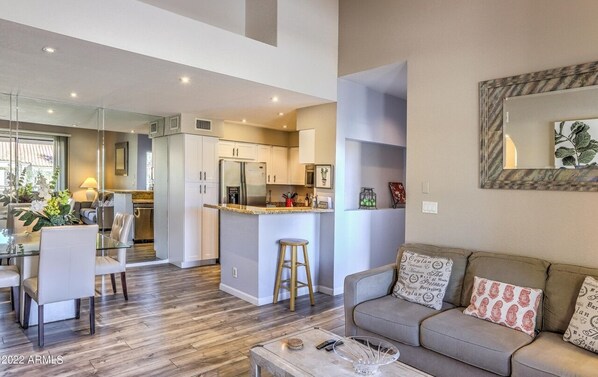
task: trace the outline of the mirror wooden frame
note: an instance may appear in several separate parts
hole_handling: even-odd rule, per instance
[[[598,168],[574,169],[503,169],[503,107],[505,98],[598,85],[598,62],[582,64],[480,82],[479,86],[480,124],[481,128],[480,139],[480,187],[484,189],[518,189],[541,190],[581,191],[598,191]]]
[[[128,142],[121,142],[115,144],[115,176],[128,176]]]

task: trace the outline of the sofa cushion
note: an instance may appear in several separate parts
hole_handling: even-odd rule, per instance
[[[581,287],[586,276],[592,276],[598,279],[598,268],[589,268],[577,266],[561,264],[552,264],[549,269],[544,298],[544,317],[543,330],[546,331],[564,333],[568,326],[575,309],[575,304]]]
[[[588,377],[597,375],[598,367],[598,357],[594,354],[573,345],[562,340],[562,335],[558,333],[548,332],[542,332],[535,338],[534,342],[518,350],[513,356],[512,365],[513,371],[512,376],[530,377],[553,376],[569,376]]]
[[[82,208],[80,212],[80,214],[81,218],[86,219],[90,222],[92,223],[96,223],[96,220],[97,212],[95,208]]]
[[[576,304],[576,308],[570,323],[563,337],[563,340],[598,354],[598,281],[589,275],[584,281],[580,291]]]
[[[483,278],[476,277],[474,279],[474,287],[471,299],[470,304],[462,313],[469,315],[521,331],[531,336],[535,336],[536,318],[539,305],[542,294],[542,290],[516,286]]]
[[[439,311],[389,295],[381,298],[364,302],[356,306],[353,313],[354,321],[357,326],[365,330],[382,335],[396,341],[413,346],[420,346],[420,325],[423,320],[438,313]],[[445,302],[442,310],[450,309],[454,306]]]
[[[398,279],[393,290],[393,296],[438,310],[442,308],[443,304],[443,300],[450,277],[453,263],[451,258],[433,257],[416,253],[406,250],[402,255],[400,266],[398,269]]]
[[[484,252],[474,252],[469,258],[469,263],[465,274],[463,290],[461,298],[461,306],[468,306],[470,302],[474,277],[476,276],[525,287],[540,289],[544,291],[547,277],[548,262],[540,259],[504,254]],[[536,321],[536,327],[539,329],[542,323],[542,310],[538,310],[538,315]]]
[[[424,320],[421,325],[420,334],[421,345],[428,349],[477,367],[500,375],[507,376],[511,374],[511,356],[515,351],[531,342],[533,338],[519,331],[466,315],[462,313],[463,308],[456,308],[438,314]]]
[[[455,306],[460,306],[461,294],[463,286],[463,281],[466,267],[468,262],[468,258],[472,252],[468,250],[456,248],[442,247],[431,245],[410,243],[401,246],[397,254],[397,266],[400,267],[400,262],[403,251],[408,250],[419,254],[438,257],[450,258],[453,262],[451,276],[443,300]]]

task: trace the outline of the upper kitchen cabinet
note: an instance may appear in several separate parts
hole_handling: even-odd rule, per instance
[[[218,182],[218,150],[219,142],[217,138],[213,137],[193,135],[185,135],[184,140],[185,166],[185,181],[190,182]]]
[[[288,163],[288,148],[286,147],[259,145],[258,148],[257,162],[266,162],[267,172],[267,184],[289,184]]]
[[[231,141],[224,141],[220,140],[218,147],[218,157],[223,158],[238,159],[255,161],[257,157],[257,145],[248,143],[235,142]]]

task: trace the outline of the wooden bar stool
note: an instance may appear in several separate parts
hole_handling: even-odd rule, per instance
[[[312,306],[315,305],[313,291],[307,248],[308,241],[303,239],[279,239],[280,247],[280,251],[273,303],[277,303],[278,301],[279,291],[281,288],[286,289],[290,292],[290,310],[295,311],[295,300],[298,288],[307,286],[309,290],[310,300]],[[303,282],[297,281],[297,266],[304,266],[306,270],[307,283]],[[297,246],[302,246],[303,250],[303,263],[297,262]],[[282,272],[284,268],[290,269],[290,279],[282,280]],[[286,250],[287,246],[291,246],[291,259],[286,261]],[[287,285],[281,284],[283,283],[287,283]]]

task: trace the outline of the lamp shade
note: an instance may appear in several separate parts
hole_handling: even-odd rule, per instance
[[[95,178],[91,177],[89,177],[85,179],[85,181],[81,184],[80,188],[91,188],[96,189],[98,185],[98,184]]]

